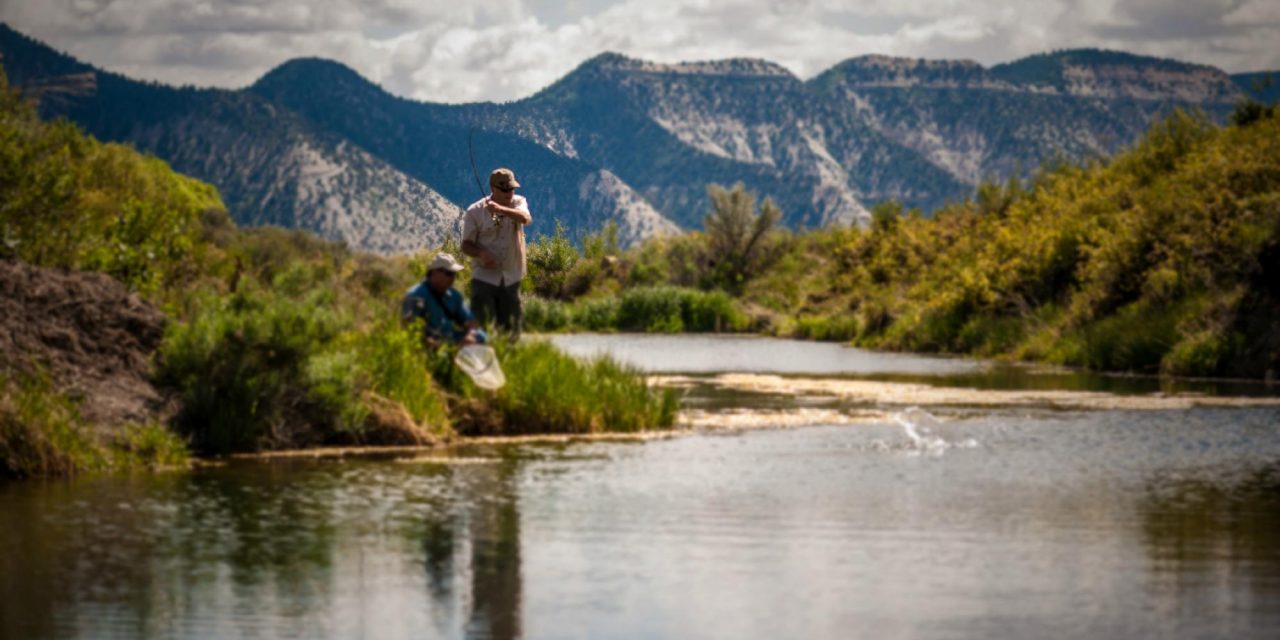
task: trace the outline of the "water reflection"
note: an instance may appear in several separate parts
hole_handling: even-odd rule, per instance
[[[181,474],[0,485],[0,638],[89,637],[210,637],[232,635],[307,637],[447,637],[512,638],[521,636],[520,514],[514,485],[520,461],[512,457],[481,465],[396,465],[385,462],[248,464]]]
[[[515,489],[515,476],[519,467],[519,461],[509,450],[499,464],[486,467],[494,476],[490,484],[494,494],[479,502],[471,517],[472,612],[467,627],[468,636],[476,638],[511,639],[521,637],[521,602],[520,517]]]
[[[1222,581],[1220,588],[1229,593],[1240,590],[1272,597],[1280,596],[1280,465],[1272,465],[1261,469],[1221,470],[1207,477],[1158,477],[1149,483],[1142,506],[1142,530],[1153,566],[1153,580],[1157,588],[1176,593],[1203,588],[1206,582]]]
[[[928,415],[918,411],[859,425],[695,435],[645,443],[602,442],[476,445],[424,461],[381,460],[254,462],[173,474],[0,485],[0,638],[258,638],[842,637],[863,632],[896,637],[1260,637],[1280,623],[1280,407],[1147,412],[985,411]]]

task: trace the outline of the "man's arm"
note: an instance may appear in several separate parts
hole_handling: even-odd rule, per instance
[[[523,225],[532,223],[532,217],[527,206],[527,200],[522,200],[518,207],[510,207],[499,204],[490,199],[486,205],[491,213],[507,217]]]
[[[497,257],[474,240],[478,232],[478,227],[472,210],[468,210],[464,215],[463,239],[461,249],[464,255],[477,259],[484,267],[493,268],[497,266]]]

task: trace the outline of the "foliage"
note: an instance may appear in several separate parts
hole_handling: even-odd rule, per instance
[[[186,464],[188,454],[185,441],[160,424],[125,425],[116,437],[103,443],[93,435],[91,425],[84,423],[74,400],[54,389],[48,375],[38,373],[26,375],[0,375],[0,477],[33,477],[71,475],[76,473],[140,467],[175,466]]]
[[[494,393],[478,389],[452,365],[453,349],[440,349],[433,357],[436,380],[453,395],[462,421],[458,428],[465,433],[599,433],[609,431],[630,432],[669,428],[674,422],[678,402],[673,390],[651,388],[639,372],[605,357],[585,362],[570,357],[545,341],[526,340],[516,343],[498,341],[495,346],[508,383]]]
[[[319,358],[349,321],[324,308],[318,299],[296,300],[242,291],[220,302],[189,324],[175,324],[166,339],[159,357],[159,381],[181,391],[183,403],[177,422],[180,429],[191,436],[194,448],[201,453],[225,453],[275,447],[293,443],[305,420],[322,420],[329,429],[349,429],[359,416],[354,408],[354,383],[337,368]]]
[[[747,191],[741,182],[728,190],[713,184],[707,188],[713,210],[704,218],[704,227],[707,239],[706,256],[709,272],[705,274],[709,285],[739,294],[747,282],[769,267],[778,255],[778,246],[771,232],[781,217],[781,212],[771,199],[766,199],[756,212],[756,197]]]
[[[76,127],[64,121],[41,123],[33,108],[7,87],[0,73],[0,258],[10,257],[41,265],[100,271],[111,275],[144,294],[156,294],[163,288],[175,286],[191,275],[189,267],[201,258],[197,240],[202,213],[224,208],[214,188],[171,171],[164,162],[119,145],[100,143],[79,133]]]
[[[1267,267],[1260,257],[1280,231],[1280,121],[1269,115],[1244,127],[1216,128],[1199,115],[1176,113],[1152,129],[1136,147],[1105,164],[1047,166],[1027,184],[983,185],[976,199],[939,210],[932,219],[898,216],[851,236],[839,247],[833,289],[856,320],[855,342],[871,347],[1013,355],[1106,369],[1207,375],[1231,373],[1244,345],[1256,342],[1242,327],[1264,336],[1240,306],[1243,299],[1258,299],[1258,273]],[[817,305],[806,304],[800,315],[805,318]],[[1266,365],[1258,364],[1251,375],[1262,375]]]
[[[555,234],[544,236],[529,246],[527,259],[528,273],[524,287],[531,287],[533,293],[546,298],[559,299],[564,295],[565,287],[571,269],[578,263],[580,256],[569,239],[565,227],[560,221],[555,220]]]

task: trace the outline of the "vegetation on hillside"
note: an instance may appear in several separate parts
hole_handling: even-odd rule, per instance
[[[972,198],[944,207],[929,217],[891,202],[877,206],[868,229],[834,229],[794,235],[772,230],[777,249],[752,267],[726,270],[724,230],[708,224],[707,231],[654,241],[621,255],[606,273],[593,255],[557,260],[555,271],[537,264],[531,278],[535,292],[550,278],[586,279],[531,306],[530,322],[548,328],[616,328],[666,331],[750,328],[782,335],[848,341],[868,347],[1033,359],[1100,369],[1171,374],[1265,377],[1280,367],[1280,293],[1274,283],[1280,282],[1280,122],[1273,109],[1241,107],[1229,127],[1219,128],[1200,115],[1177,112],[1151,129],[1135,147],[1110,161],[1046,165],[1027,181],[983,184]],[[718,325],[638,321],[619,313],[627,297],[638,297],[653,286],[689,287],[665,292],[664,298],[733,295],[715,306],[736,320]],[[721,212],[726,203],[713,190],[713,209]],[[548,250],[546,240],[530,249],[534,255]],[[738,188],[736,202],[751,199]]]
[[[158,424],[129,427],[107,443],[76,412],[76,401],[40,376],[40,363],[6,363],[0,385],[0,475],[43,475],[122,466],[123,451],[154,462],[174,461],[188,445],[197,454],[214,454],[322,444],[428,444],[461,432],[601,431],[664,428],[674,421],[674,395],[650,389],[637,373],[607,361],[580,363],[541,344],[501,345],[510,385],[496,392],[480,391],[451,370],[450,351],[425,352],[416,326],[400,327],[398,303],[404,290],[422,277],[423,256],[387,258],[354,252],[301,231],[235,228],[213,187],[173,172],[165,163],[119,145],[98,143],[64,121],[40,122],[31,106],[6,87],[0,74],[0,259],[111,274],[167,313],[172,321],[157,358],[156,381],[181,401],[171,425],[180,439]]]

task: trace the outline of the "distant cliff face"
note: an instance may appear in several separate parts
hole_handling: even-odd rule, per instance
[[[417,250],[456,234],[460,210],[480,196],[488,170],[499,165],[514,168],[534,209],[532,236],[552,232],[558,219],[575,235],[617,221],[624,243],[700,225],[707,208],[706,185],[739,183],[779,204],[789,227],[866,223],[870,206],[890,198],[926,210],[968,195],[979,181],[1030,171],[1049,158],[1109,155],[1135,140],[1150,124],[1177,106],[1198,108],[1221,120],[1244,96],[1272,96],[1255,75],[1232,77],[1210,67],[1107,51],[1079,50],[1043,54],[988,68],[974,62],[866,56],[852,58],[805,82],[770,61],[748,59],[662,64],[603,53],[534,96],[510,104],[446,105],[415,102],[393,96],[339,63],[315,59],[286,62],[243,91],[194,90],[141,83],[95,70],[0,25],[0,52],[12,81],[41,94],[44,115],[69,117],[100,138],[130,142],[171,162],[177,169],[214,183],[239,222],[307,228],[357,247],[388,252]]]
[[[1217,69],[1114,52],[1082,50],[1039,55],[989,69],[968,61],[935,61],[869,56],[848,60],[809,82],[813,90],[860,113],[863,119],[889,139],[914,150],[958,180],[968,185],[1032,169],[1053,156],[1072,158],[1109,155],[1135,140],[1156,120],[1177,107],[1196,107],[1222,119],[1243,95],[1231,77]]]

